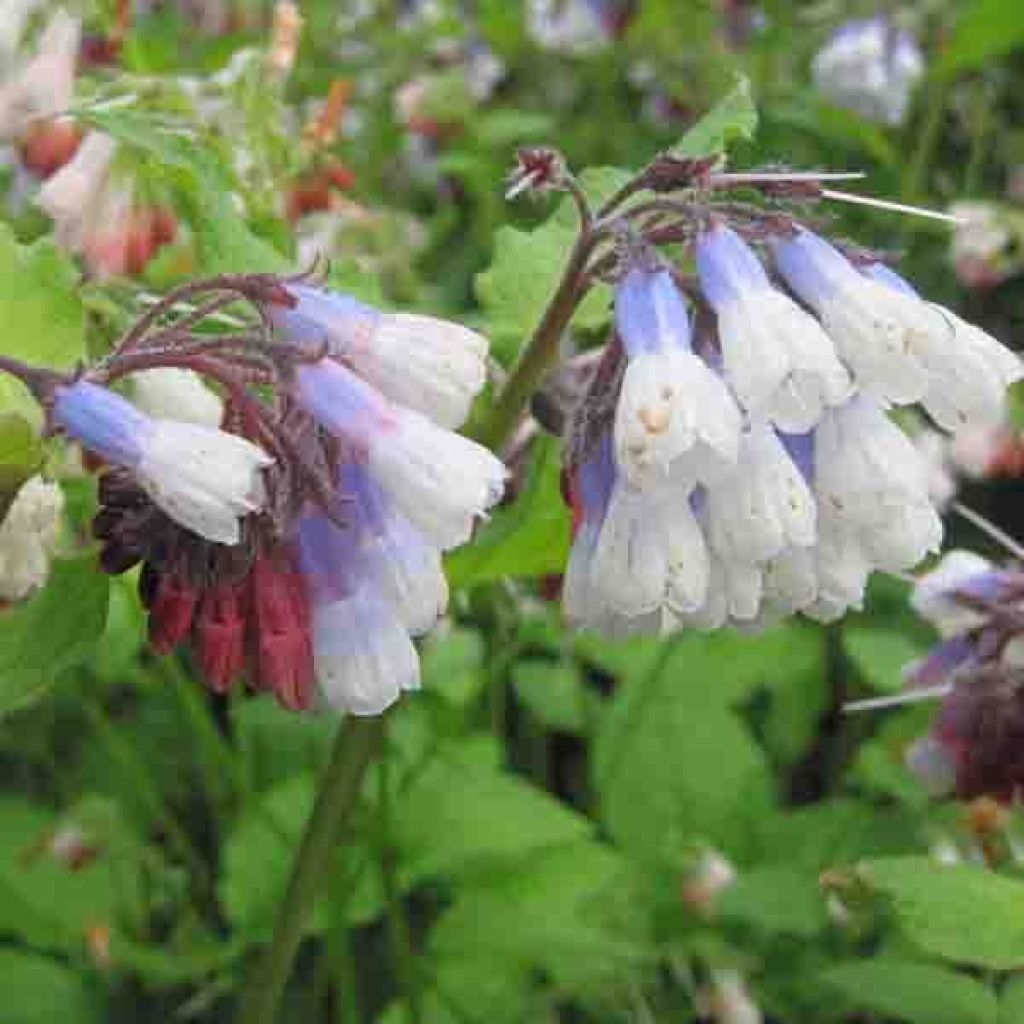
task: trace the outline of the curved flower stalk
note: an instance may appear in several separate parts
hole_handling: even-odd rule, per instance
[[[272,691],[283,706],[300,710],[324,705],[362,715],[378,715],[419,680],[419,664],[413,638],[430,630],[446,609],[448,594],[440,556],[469,540],[475,522],[502,496],[505,466],[485,449],[383,394],[358,372],[363,369],[395,395],[409,393],[444,422],[463,416],[482,385],[486,342],[460,326],[410,314],[384,314],[300,282],[263,275],[228,275],[182,286],[150,309],[102,362],[73,377],[1,360],[0,367],[20,377],[41,400],[51,429],[78,443],[104,466],[93,533],[101,542],[100,564],[115,574],[139,564],[152,646],[161,654],[187,642],[208,685],[223,693],[245,675],[252,687]],[[233,334],[191,330],[227,302],[248,302],[255,315]],[[132,382],[136,405],[108,386],[126,376]],[[365,324],[382,351],[366,348]],[[397,383],[398,365],[404,358],[407,374]]]
[[[812,66],[812,75],[815,86],[828,99],[869,119],[892,125],[902,124],[908,111],[914,87],[925,73],[924,60],[917,42],[910,33],[899,29],[885,17],[851,21],[839,28],[815,57]]]
[[[596,216],[577,195],[583,215],[582,245],[606,232],[617,241],[615,252],[592,260],[587,281],[606,275],[615,283],[615,337],[605,352],[616,372],[601,371],[576,408],[567,467],[567,494],[574,513],[574,544],[565,587],[566,614],[572,623],[616,633],[669,631],[689,626],[758,628],[797,612],[828,621],[861,604],[870,573],[907,571],[941,545],[942,525],[934,503],[937,482],[924,454],[888,416],[895,406],[920,403],[940,429],[956,431],[1002,419],[1006,388],[1024,374],[1019,356],[950,311],[928,302],[873,254],[835,246],[795,218],[799,202],[827,193],[813,175],[712,173],[706,166],[667,159],[654,163]],[[716,196],[740,184],[789,202],[793,216]],[[688,183],[701,190],[702,201],[690,203],[685,196],[636,202],[616,219],[615,206],[647,187],[661,193]],[[667,263],[655,249],[663,241],[679,242],[696,263],[695,277]],[[536,189],[565,171],[531,156],[520,177]],[[659,215],[647,228],[641,215]]]

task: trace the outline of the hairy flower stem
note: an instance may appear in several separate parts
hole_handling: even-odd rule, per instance
[[[486,420],[475,433],[475,439],[493,450],[497,450],[514,428],[517,418],[558,356],[560,342],[586,289],[586,270],[595,239],[595,232],[585,223],[571,253],[558,286],[529,341],[522,351]]]
[[[350,717],[339,728],[329,763],[320,781],[316,802],[293,867],[286,894],[278,912],[271,944],[255,965],[235,1019],[238,1024],[273,1024],[314,901],[325,881],[340,831],[350,818],[357,801],[363,777],[378,750],[384,729],[385,716],[368,718]]]

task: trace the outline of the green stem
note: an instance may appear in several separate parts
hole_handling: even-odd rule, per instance
[[[356,804],[363,776],[379,746],[384,727],[384,717],[366,718],[350,717],[339,729],[329,763],[321,780],[315,805],[294,864],[285,898],[279,910],[272,941],[252,975],[236,1018],[237,1024],[273,1024],[313,903],[328,874],[339,832],[348,821]]]
[[[971,143],[962,191],[965,196],[970,197],[976,192],[980,184],[986,160],[991,129],[993,125],[992,111],[993,104],[986,81],[978,81],[972,107],[973,113],[971,120]]]
[[[379,816],[380,820],[379,849],[379,860],[392,948],[399,983],[406,1000],[408,1024],[422,1024],[423,1017],[415,958],[410,929],[398,886],[396,856],[391,840],[391,787],[386,755],[380,763],[379,788]]]
[[[476,440],[496,451],[515,427],[518,418],[545,374],[557,357],[561,340],[583,295],[585,270],[594,244],[594,233],[585,221],[564,270],[562,277],[533,334],[521,353],[485,422],[476,432]]]

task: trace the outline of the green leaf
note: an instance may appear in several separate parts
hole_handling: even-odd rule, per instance
[[[895,693],[903,688],[903,668],[922,656],[926,649],[917,639],[908,636],[901,631],[881,625],[850,623],[842,628],[841,639],[843,651],[855,667],[861,680],[874,691],[881,693]]]
[[[122,145],[143,155],[175,191],[188,216],[203,270],[209,273],[232,272],[277,271],[288,269],[288,260],[268,243],[253,232],[236,210],[233,194],[235,183],[228,168],[219,163],[208,146],[191,125],[130,108],[93,108],[76,111],[79,118],[115,137]]]
[[[513,669],[513,685],[519,698],[542,725],[550,729],[578,735],[586,735],[598,711],[599,698],[585,688],[581,672],[576,664],[537,660],[520,661]]]
[[[48,238],[27,246],[18,245],[9,225],[0,223],[0,322],[3,326],[2,353],[36,365],[59,369],[69,368],[85,357],[85,322],[83,308],[76,292],[77,275],[73,265]],[[38,408],[25,388],[8,375],[0,373],[0,414],[16,414],[36,424],[39,420]],[[19,459],[24,454],[20,444],[15,443],[15,453]],[[0,451],[0,465],[7,463]]]
[[[52,811],[18,796],[0,797],[0,932],[17,936],[35,948],[67,952],[79,952],[84,948],[87,930],[93,926],[113,925],[120,890],[114,872],[114,861],[102,846],[97,857],[76,871],[54,857],[47,848],[47,842],[59,821]]]
[[[971,865],[942,865],[925,857],[896,857],[867,861],[858,865],[857,875],[869,888],[884,895],[891,904],[897,921],[908,938],[929,953],[954,962],[997,970],[1012,970],[1024,966],[1024,882],[1000,876]]]
[[[1015,0],[977,0],[974,4],[964,11],[936,69],[936,74],[949,75],[984,66],[994,58],[1010,52],[1024,40],[1024,8]]]
[[[107,619],[109,580],[99,569],[92,552],[71,558],[55,560],[48,583],[21,608],[0,617],[0,714],[8,713],[34,700],[53,684],[62,673],[86,660],[92,652],[105,627]]]
[[[1008,979],[1000,995],[998,1024],[1017,1024],[1024,1019],[1024,976],[1016,976]]]
[[[457,747],[434,758],[413,780],[396,805],[392,827],[393,840],[401,852],[400,875],[408,883],[438,876],[449,876],[503,862],[551,847],[583,839],[593,830],[589,821],[542,791],[506,772],[477,766],[478,760],[468,763]]]
[[[535,577],[561,572],[568,556],[570,529],[569,514],[561,497],[559,482],[560,468],[560,446],[555,439],[545,436],[539,439],[532,452],[530,466],[522,491],[513,503],[498,509],[487,524],[480,530],[473,543],[460,548],[446,558],[446,567],[451,587],[457,589],[510,577]]]
[[[497,355],[510,362],[527,336],[533,331],[557,286],[578,232],[575,208],[569,199],[564,199],[554,213],[537,228],[525,231],[506,225],[496,233],[493,258],[490,267],[476,277],[476,293],[487,319],[490,332],[495,341]],[[608,322],[610,315],[610,291],[603,285],[593,289],[577,309],[573,323],[586,330],[598,330]],[[593,202],[599,203],[629,178],[629,172],[613,168],[596,168],[583,173],[581,183]]]
[[[3,979],[4,987],[2,1018],[6,1024],[51,1024],[56,1020],[65,1024],[102,1024],[110,1019],[97,992],[88,987],[80,974],[50,959],[17,949],[0,948],[0,975]]]
[[[425,691],[437,693],[446,701],[459,707],[464,707],[480,694],[487,680],[484,669],[485,643],[480,633],[469,629],[455,628],[445,635],[436,635],[432,637],[423,653],[422,666],[423,686]]]
[[[997,1003],[995,995],[978,981],[942,966],[877,958],[842,964],[824,971],[819,977],[825,986],[841,995],[852,1010],[868,1011],[911,1024],[997,1024]]]
[[[678,156],[701,157],[725,152],[732,142],[752,140],[757,126],[758,116],[751,92],[749,80],[745,77],[739,76],[732,90],[695,124],[685,134],[671,149]]]
[[[0,519],[1,521],[21,485],[40,467],[43,457],[42,445],[36,432],[27,420],[14,413],[0,413]]]
[[[770,935],[788,935],[804,939],[812,939],[827,926],[828,920],[825,906],[816,874],[809,871],[800,871],[784,866],[754,867],[740,872],[735,881],[722,895],[718,908],[723,919],[740,922],[759,932]]]
[[[495,956],[511,968],[541,969],[569,988],[589,987],[601,980],[608,982],[620,977],[640,951],[643,932],[642,910],[632,898],[627,865],[611,849],[594,842],[577,842],[524,857],[520,862],[462,885],[455,901],[441,917],[430,937],[430,952],[442,964],[468,956]]]
[[[615,840],[642,859],[679,857],[695,840],[706,840],[733,857],[748,844],[752,823],[769,807],[769,776],[764,755],[726,701],[739,681],[734,659],[743,642],[725,634],[721,638],[687,634],[665,645],[652,668],[648,659],[642,672],[627,675],[622,681],[595,739],[593,766],[602,819]],[[779,666],[751,664],[743,667],[743,682],[747,687]]]

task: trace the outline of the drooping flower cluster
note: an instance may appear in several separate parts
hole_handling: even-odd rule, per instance
[[[149,613],[151,644],[161,654],[187,642],[211,688],[224,692],[245,674],[252,686],[271,691],[288,708],[309,708],[318,692],[326,704],[358,714],[378,714],[420,681],[414,638],[432,628],[448,604],[441,554],[468,541],[475,521],[502,496],[505,466],[485,449],[451,431],[462,423],[485,380],[486,341],[458,325],[424,316],[386,313],[310,285],[254,275],[219,279],[189,289],[244,297],[256,305],[277,336],[194,335],[159,325],[153,315],[92,373],[77,379],[55,379],[43,393],[50,423],[107,464],[100,486],[101,510],[93,524],[105,570],[118,573],[142,562],[141,592]],[[103,385],[107,379],[131,374],[138,406]],[[227,392],[223,403],[191,370],[213,377]],[[273,385],[269,401],[248,390],[250,383]]]
[[[837,105],[851,110],[869,119],[892,125],[902,124],[907,112],[914,87],[924,74],[924,61],[917,43],[911,34],[899,29],[886,18],[875,18],[851,21],[840,28],[814,58],[812,72],[814,84],[822,94]]]
[[[1006,385],[1022,375],[1019,359],[987,334],[921,298],[895,273],[874,261],[847,257],[824,239],[791,223],[758,225],[757,239],[771,255],[771,274],[740,232],[713,217],[695,233],[696,281],[685,281],[647,252],[635,254],[616,290],[616,329],[626,360],[612,423],[591,416],[571,456],[569,491],[577,529],[564,592],[567,616],[577,624],[613,631],[663,631],[685,626],[758,625],[798,611],[828,621],[859,605],[871,570],[904,571],[938,548],[943,529],[929,496],[929,470],[913,444],[886,414],[894,406],[919,402],[945,430],[1000,417]],[[699,314],[697,340],[681,285],[689,292]]]
[[[916,741],[907,751],[907,766],[935,796],[954,793],[963,799],[986,795],[1008,801],[1018,798],[1024,786],[1024,575],[1018,566],[1001,568],[973,553],[956,549],[947,553],[935,569],[920,578],[911,601],[916,611],[938,629],[942,639],[924,659],[906,668],[908,695],[936,696],[942,700],[928,736]]]

